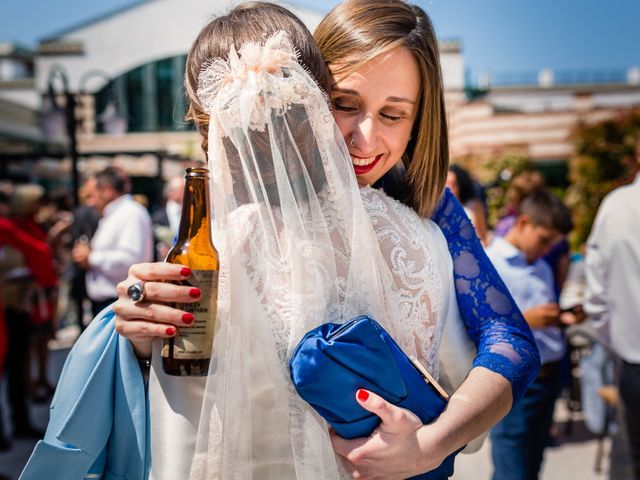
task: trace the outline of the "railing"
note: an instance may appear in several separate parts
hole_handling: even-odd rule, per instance
[[[476,77],[469,86],[473,88],[480,88],[516,86],[558,86],[612,84],[621,84],[640,85],[640,68],[633,67],[628,69],[569,70],[514,71],[508,71],[484,73]]]

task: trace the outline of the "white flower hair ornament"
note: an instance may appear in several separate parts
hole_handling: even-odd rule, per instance
[[[225,126],[224,130],[231,126],[260,131],[264,131],[269,113],[283,114],[290,108],[291,104],[304,103],[314,81],[298,61],[298,55],[286,32],[279,31],[267,39],[263,45],[251,42],[243,45],[238,52],[232,47],[227,60],[217,58],[206,64],[199,75],[197,95],[203,108],[211,117],[211,125]]]

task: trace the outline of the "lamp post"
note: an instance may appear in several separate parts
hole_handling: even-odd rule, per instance
[[[50,105],[42,111],[41,127],[46,138],[50,140],[66,133],[69,146],[69,154],[71,158],[72,180],[72,194],[74,207],[79,206],[79,198],[78,194],[80,185],[78,168],[79,154],[77,146],[77,136],[78,120],[76,116],[76,108],[78,101],[75,94],[70,91],[68,75],[64,67],[59,64],[54,64],[51,68],[48,75],[46,100]],[[127,118],[118,111],[116,93],[112,84],[109,91],[109,99],[104,111],[99,117],[103,124],[105,133],[109,135],[121,135],[127,132]],[[95,69],[87,71],[79,80],[79,96],[85,95],[84,84],[93,76],[101,76],[109,85],[112,79],[107,73],[100,70]],[[65,100],[64,107],[60,106],[54,88],[54,82],[58,77],[62,84],[62,94]]]
[[[42,129],[46,137],[50,139],[58,135],[61,129],[63,123],[66,128],[66,132],[69,142],[69,154],[71,158],[72,176],[72,195],[74,208],[79,205],[79,184],[78,161],[79,157],[77,147],[77,121],[75,113],[76,103],[75,97],[69,88],[68,76],[64,67],[58,64],[54,64],[50,69],[47,82],[47,99],[50,104],[49,108],[43,112],[42,119]],[[57,100],[54,85],[55,78],[59,78],[62,83],[62,91],[65,101],[64,107],[61,107]]]
[[[107,101],[104,109],[96,118],[100,120],[103,126],[104,133],[114,136],[118,136],[127,132],[128,126],[128,120],[126,116],[121,113],[118,107],[118,99],[116,94],[116,90],[112,82],[112,77],[104,71],[99,69],[92,69],[83,74],[80,78],[79,85],[80,95],[83,96],[87,93],[85,86],[92,77],[101,77],[104,81],[108,88],[107,93]]]

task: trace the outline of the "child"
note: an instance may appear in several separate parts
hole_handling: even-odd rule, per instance
[[[492,453],[495,470],[493,480],[511,479],[536,479],[542,461],[543,451],[548,441],[555,402],[561,390],[560,361],[565,353],[565,342],[561,328],[561,312],[556,300],[552,269],[541,258],[572,229],[570,210],[557,197],[546,191],[538,191],[526,197],[520,205],[514,223],[504,237],[496,237],[486,252],[505,282],[533,332],[540,353],[542,366],[538,377],[525,393],[524,397],[492,431]],[[563,321],[568,322],[567,315],[563,314]]]

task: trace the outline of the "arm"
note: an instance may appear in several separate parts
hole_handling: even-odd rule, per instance
[[[584,310],[597,327],[601,327],[608,323],[608,313],[610,309],[607,301],[606,286],[609,278],[608,269],[609,264],[603,232],[607,230],[602,225],[604,216],[599,213],[594,222],[591,234],[587,242],[587,249],[585,259],[585,271],[586,283],[584,297]]]
[[[540,363],[539,354],[529,326],[511,296],[507,288],[484,251],[477,236],[462,207],[451,192],[447,189],[433,216],[433,220],[439,225],[447,241],[454,263],[454,275],[458,305],[469,336],[476,345],[478,353],[473,363],[473,367],[483,367],[504,377],[510,383],[514,402],[518,400],[538,373]]]
[[[334,450],[341,456],[348,471],[354,478],[373,479],[402,479],[435,469],[448,456],[488,429],[507,413],[511,404],[510,386],[507,380],[500,375],[480,367],[472,370],[463,384],[450,399],[446,409],[435,422],[425,425],[410,411],[394,406],[373,393],[357,395],[357,400],[363,408],[379,416],[383,422],[369,437],[350,440],[345,440],[332,431],[331,437]]]
[[[57,281],[53,265],[53,259],[51,249],[46,243],[36,239],[27,233],[23,231],[10,221],[0,217],[0,245],[8,245],[21,252],[30,271],[33,277],[37,283],[46,288],[55,286]]]

